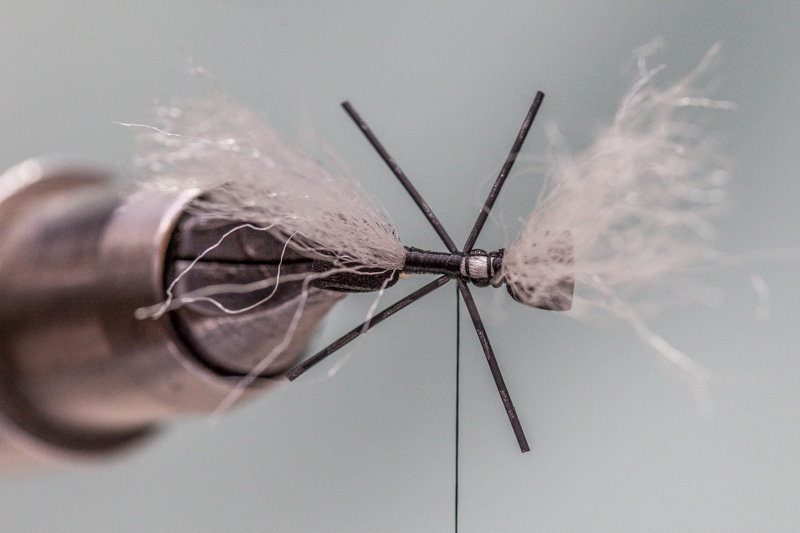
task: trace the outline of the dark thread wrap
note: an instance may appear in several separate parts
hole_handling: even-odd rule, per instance
[[[443,274],[453,277],[457,277],[461,275],[461,266],[463,259],[462,254],[453,254],[446,252],[434,252],[422,250],[414,248],[407,248],[406,260],[403,271],[410,273],[422,273]]]

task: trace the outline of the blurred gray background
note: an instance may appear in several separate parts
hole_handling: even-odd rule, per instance
[[[800,4],[794,1],[671,1],[403,2],[185,1],[49,2],[0,2],[0,168],[30,157],[68,150],[122,166],[132,154],[132,132],[111,122],[144,120],[154,99],[196,93],[196,82],[187,73],[187,54],[210,71],[227,92],[280,129],[297,135],[311,130],[341,153],[365,187],[381,199],[405,244],[439,249],[436,236],[337,104],[346,97],[355,104],[415,182],[458,243],[463,241],[537,88],[548,94],[524,153],[529,160],[544,152],[544,124],[556,121],[575,152],[588,143],[596,126],[609,121],[632,76],[623,69],[635,48],[660,36],[666,41],[664,83],[689,71],[716,41],[724,45],[717,96],[735,101],[740,110],[720,117],[735,161],[733,213],[720,224],[719,248],[735,252],[800,246],[798,181],[800,122]],[[665,338],[724,378],[714,386],[715,412],[698,417],[696,401],[624,324],[582,322],[517,305],[502,291],[478,290],[476,296],[533,450],[520,456],[474,334],[463,316],[460,531],[797,531],[800,527],[800,343],[797,262],[786,261],[725,270],[708,278],[725,292],[721,307],[689,307],[665,314],[651,326]],[[96,466],[7,477],[0,482],[0,531],[447,531],[453,528],[455,293],[451,286],[416,304],[354,345],[351,359],[333,379],[321,380],[324,370],[240,409],[213,426],[201,419],[178,422],[136,453]],[[521,164],[496,208],[513,235],[534,204],[542,178]],[[353,296],[334,310],[314,345],[319,348],[359,321],[372,299]],[[749,280],[752,271],[764,277],[773,292],[768,321],[756,321],[757,298]],[[477,244],[493,249],[504,244],[502,231],[492,224]],[[392,290],[392,301],[416,286],[411,281]]]

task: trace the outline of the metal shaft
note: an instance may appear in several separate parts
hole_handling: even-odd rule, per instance
[[[270,303],[242,315],[229,315],[202,304],[191,305],[156,320],[136,320],[134,310],[163,300],[165,286],[204,245],[203,238],[213,242],[225,225],[196,224],[185,210],[198,191],[177,196],[155,191],[124,189],[108,173],[74,161],[32,159],[0,175],[0,465],[34,459],[78,458],[113,452],[151,433],[158,424],[182,415],[212,412],[239,381],[230,375],[245,372],[281,342],[300,299],[300,284],[286,284]],[[197,267],[175,287],[178,294],[206,284],[243,282],[268,275],[278,267],[268,259],[281,252],[283,244],[262,234],[238,236]],[[278,375],[297,361],[320,320],[339,298],[337,294],[312,288],[300,323],[289,346],[268,370]],[[254,382],[244,397],[267,388],[270,379]],[[244,303],[258,295],[229,296],[228,304]],[[312,268],[309,261],[286,265],[296,272]]]

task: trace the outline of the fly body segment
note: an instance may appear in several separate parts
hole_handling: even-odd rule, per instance
[[[331,261],[315,260],[314,270],[321,273],[332,271],[329,275],[313,280],[312,284],[320,288],[349,292],[363,292],[383,289],[396,283],[400,274],[438,274],[438,278],[371,318],[287,373],[287,378],[293,380],[349,342],[398,311],[450,281],[455,280],[473,323],[499,393],[521,451],[526,453],[530,449],[478,310],[469,288],[469,283],[480,287],[505,285],[510,295],[519,302],[542,309],[564,311],[571,309],[575,275],[569,272],[570,266],[574,266],[574,257],[569,232],[563,232],[541,243],[544,251],[537,255],[537,268],[559,271],[559,277],[544,284],[515,283],[504,265],[505,250],[501,249],[490,252],[473,247],[481,231],[509,173],[513,166],[545,95],[538,91],[506,160],[482,208],[463,248],[458,249],[437,217],[393,158],[349,102],[344,102],[343,107],[414,200],[442,240],[448,252],[430,251],[407,247],[402,267],[394,271],[366,272],[354,269],[342,272],[332,272],[338,265]],[[549,263],[558,264],[562,268],[554,269]]]

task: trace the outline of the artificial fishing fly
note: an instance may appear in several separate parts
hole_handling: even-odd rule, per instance
[[[226,96],[177,102],[158,109],[157,126],[146,126],[139,163],[149,172],[151,186],[178,192],[195,187],[209,192],[193,203],[194,215],[241,224],[224,235],[208,252],[241,227],[266,232],[312,264],[310,271],[278,276],[243,285],[209,285],[174,297],[169,286],[164,303],[137,311],[137,316],[156,318],[189,302],[206,301],[228,314],[253,308],[227,309],[213,296],[273,289],[257,306],[273,297],[279,283],[302,282],[302,296],[291,324],[296,325],[311,287],[332,291],[355,292],[381,291],[396,283],[401,274],[439,274],[438,278],[373,316],[328,346],[286,373],[291,381],[380,322],[454,279],[464,300],[521,450],[530,449],[468,285],[506,287],[513,299],[531,307],[572,312],[577,317],[595,309],[629,322],[638,336],[680,372],[701,400],[706,398],[710,372],[648,328],[643,313],[657,309],[651,290],[665,282],[680,282],[700,267],[714,265],[719,254],[708,245],[715,232],[712,220],[725,206],[727,175],[713,135],[706,133],[700,111],[735,108],[730,102],[709,99],[699,81],[720,48],[714,45],[694,70],[666,89],[657,89],[654,80],[664,65],[650,69],[645,61],[660,45],[642,46],[637,55],[639,79],[624,96],[611,124],[599,130],[594,142],[574,157],[561,148],[556,135],[550,133],[551,157],[543,191],[515,241],[506,250],[486,251],[473,248],[523,145],[545,95],[537,93],[504,164],[463,247],[459,249],[412,183],[353,107],[345,101],[343,107],[424,214],[446,247],[445,253],[405,247],[377,204],[341,167],[333,171],[288,144],[250,112],[231,103]],[[236,395],[261,374],[290,341],[295,329],[288,327],[282,343],[248,373],[230,372],[230,376],[241,378]],[[233,392],[219,409],[227,408],[236,396]],[[581,298],[572,296],[576,283],[581,286]]]

